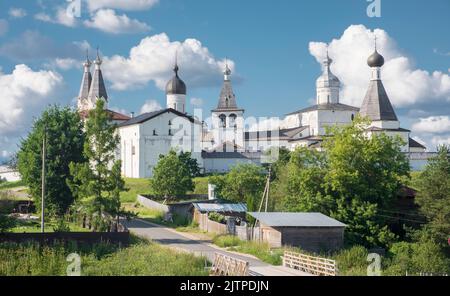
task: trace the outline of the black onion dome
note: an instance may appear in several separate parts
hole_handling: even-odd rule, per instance
[[[180,79],[178,75],[178,71],[179,69],[177,65],[176,65],[174,69],[175,75],[167,84],[166,87],[166,94],[179,94],[186,95],[187,91],[186,90],[186,84]]]
[[[369,66],[370,67],[381,67],[383,66],[385,61],[384,62],[384,57],[381,55],[375,50],[375,52],[368,58],[367,63]]]

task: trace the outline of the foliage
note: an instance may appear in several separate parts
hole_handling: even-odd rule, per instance
[[[69,263],[65,260],[70,253],[76,253],[81,255],[81,274],[87,276],[138,275],[180,276],[207,275],[204,258],[171,250],[153,243],[139,242],[137,244],[121,249],[114,245],[106,244],[100,244],[92,246],[77,246],[72,244],[66,245],[57,244],[50,247],[36,244],[0,244],[0,275],[18,275],[22,276],[31,275],[43,275],[47,276],[66,275],[66,270]]]
[[[208,177],[197,177],[193,179],[194,185],[194,189],[193,194],[208,194]]]
[[[249,211],[256,210],[258,206],[258,203],[261,199],[266,179],[263,168],[253,164],[238,164],[232,168],[228,174],[224,175],[214,175],[209,178],[209,182],[216,185],[216,193],[218,197],[237,202],[246,202]]]
[[[406,274],[413,275],[420,275],[421,273],[448,274],[450,271],[450,259],[447,259],[440,246],[431,240],[424,240],[416,242],[400,242],[393,244],[389,251],[389,256],[392,258],[384,274],[387,275],[397,275],[401,276]]]
[[[420,175],[417,182],[418,190],[418,194],[416,198],[416,202],[420,207],[420,211],[426,216],[429,221],[429,229],[440,243],[446,244],[450,233],[450,146],[439,146],[437,156],[430,159],[425,169]]]
[[[189,171],[192,178],[199,177],[201,172],[198,163],[197,159],[193,158],[191,152],[181,152],[178,157],[179,157],[179,159],[183,164]]]
[[[17,221],[16,219],[5,214],[1,214],[0,212],[0,233],[8,232],[11,229],[16,226]]]
[[[183,162],[174,150],[172,150],[166,155],[161,155],[159,161],[153,170],[153,176],[150,182],[152,190],[155,195],[163,196],[166,198],[172,198],[186,194],[186,192],[194,189],[194,186],[190,169]]]
[[[53,231],[56,232],[70,232],[70,226],[66,222],[63,216],[62,218],[58,218],[54,227],[53,226]]]
[[[317,151],[304,148],[299,148],[290,154],[289,162],[279,172],[273,190],[276,200],[280,203],[276,210],[295,211],[317,211],[330,216],[346,224],[346,240],[352,244],[360,244],[368,247],[375,246],[387,246],[395,240],[395,235],[388,229],[386,216],[379,212],[391,206],[401,185],[401,179],[409,177],[409,163],[401,149],[403,143],[401,139],[388,136],[383,133],[373,135],[368,137],[365,132],[368,122],[358,117],[349,126],[334,126],[327,129],[328,134],[323,143],[323,151]]]
[[[264,243],[253,241],[245,241],[241,240],[235,236],[227,235],[221,235],[213,238],[213,243],[220,247],[229,248],[229,250],[243,253],[252,255],[267,263],[274,265],[281,265],[282,263],[281,257],[285,251],[282,249],[276,249],[272,250],[268,243]]]
[[[367,261],[368,251],[364,246],[355,245],[348,249],[344,249],[338,252],[333,258],[336,261],[339,272],[338,273],[339,275],[348,276],[361,276],[367,274],[367,269],[369,262]]]
[[[208,215],[208,218],[212,221],[214,221],[222,224],[226,224],[226,217],[223,215],[219,213],[214,212],[210,212]]]
[[[66,183],[66,179],[71,179],[69,164],[72,162],[80,162],[84,160],[82,154],[84,139],[82,122],[77,112],[68,107],[62,108],[57,106],[53,106],[44,111],[39,119],[34,122],[32,129],[26,138],[21,142],[17,158],[17,165],[24,182],[29,188],[29,192],[34,199],[36,207],[40,209],[41,196],[42,164],[42,148],[44,133],[44,129],[46,136],[46,192],[45,199],[47,212],[54,215],[60,215],[64,214],[73,202],[74,197],[70,189]]]
[[[94,218],[95,224],[102,224],[101,221],[107,212],[116,218],[116,224],[118,223],[119,217],[122,213],[121,208],[120,193],[126,190],[124,181],[121,175],[121,162],[116,159],[116,150],[119,143],[119,137],[116,131],[117,126],[111,122],[108,114],[104,108],[105,103],[101,99],[96,102],[96,108],[90,111],[88,119],[85,125],[86,133],[86,140],[84,144],[83,155],[87,161],[83,162],[72,162],[70,165],[70,171],[73,177],[68,183],[74,195],[81,198],[93,198],[87,203],[85,203],[88,213],[95,213]]]
[[[27,184],[22,180],[18,180],[20,181],[7,181],[0,183],[0,190],[11,189],[24,186]]]

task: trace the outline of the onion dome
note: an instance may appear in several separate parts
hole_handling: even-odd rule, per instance
[[[385,61],[384,62],[384,57],[375,50],[375,52],[368,58],[367,63],[369,66],[370,67],[375,68],[379,67],[378,68],[383,66]]]
[[[177,94],[186,95],[187,92],[185,83],[179,78],[178,74],[179,68],[177,64],[175,64],[175,66],[173,70],[175,74],[175,76],[167,83],[166,88],[166,94]]]

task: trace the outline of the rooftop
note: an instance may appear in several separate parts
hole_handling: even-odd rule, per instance
[[[332,218],[320,213],[308,213],[300,212],[302,213],[280,212],[249,212],[248,214],[261,222],[266,225],[274,227],[345,227],[346,225]]]
[[[326,104],[320,104],[311,106],[288,114],[286,115],[293,115],[295,114],[307,112],[319,110],[346,111],[359,111],[359,108],[344,104],[338,103],[330,103]]]
[[[222,203],[224,204],[218,203],[193,203],[193,206],[201,212],[218,212],[227,213],[234,212],[243,213],[247,212],[247,208],[245,204],[239,203]]]

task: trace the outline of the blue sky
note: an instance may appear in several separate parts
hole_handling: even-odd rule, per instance
[[[404,127],[418,126],[417,136],[428,144],[450,141],[450,126],[443,130],[426,123],[438,121],[446,127],[448,123],[450,92],[446,88],[450,65],[450,40],[448,32],[450,25],[450,0],[419,1],[415,0],[381,0],[381,18],[369,18],[366,13],[368,2],[364,0],[282,1],[230,0],[226,1],[200,0],[147,0],[148,5],[141,7],[123,7],[120,0],[96,0],[104,4],[90,9],[87,2],[81,1],[81,17],[65,22],[57,19],[57,11],[66,7],[68,2],[62,0],[34,1],[1,0],[0,7],[0,75],[10,75],[17,65],[24,64],[33,72],[46,71],[59,75],[51,89],[37,96],[49,96],[41,100],[39,106],[51,103],[72,104],[78,93],[82,70],[74,65],[83,58],[83,44],[89,44],[91,50],[99,45],[105,60],[107,87],[110,98],[109,106],[119,110],[139,112],[142,106],[149,101],[165,106],[165,96],[160,82],[170,75],[170,59],[162,66],[146,65],[156,70],[135,69],[136,64],[127,66],[126,72],[133,77],[143,73],[149,76],[136,86],[132,83],[121,89],[116,86],[123,77],[121,66],[112,56],[129,58],[131,48],[136,47],[144,38],[165,33],[171,42],[184,42],[188,37],[202,43],[202,48],[208,48],[207,57],[213,59],[213,65],[207,70],[194,67],[197,56],[180,58],[180,75],[188,83],[188,98],[201,98],[203,111],[207,113],[217,104],[221,78],[220,64],[227,56],[234,65],[234,86],[238,104],[245,109],[248,116],[279,116],[309,105],[315,96],[315,81],[321,70],[309,42],[330,42],[334,39],[339,40],[350,25],[363,25],[367,30],[380,29],[390,37],[385,41],[387,58],[407,57],[408,61],[407,74],[419,70],[428,72],[429,81],[423,86],[441,84],[428,101],[423,95],[408,103],[401,97],[392,99]],[[0,134],[0,152],[5,151],[4,156],[13,151],[18,137],[26,133],[29,118],[37,115],[38,108],[29,109],[26,104],[33,96],[18,103],[8,102],[23,112],[16,119],[24,125],[16,130],[10,128]],[[99,10],[110,11],[116,16],[123,16],[132,22],[126,32],[112,32],[114,27],[100,28],[91,24]],[[343,49],[348,51],[353,47],[338,42],[329,50],[336,61]],[[56,59],[64,59],[68,64],[64,69],[54,63]],[[439,78],[432,78],[434,70],[441,72]],[[7,124],[12,125],[15,121],[0,117]],[[365,63],[363,58],[346,63]],[[351,79],[340,79],[348,85],[353,83]],[[344,69],[336,68],[336,74],[343,73]],[[391,80],[408,78],[389,76]],[[359,44],[355,44],[355,50],[362,50]],[[392,73],[403,73],[392,69]],[[53,78],[46,77],[46,83]]]

